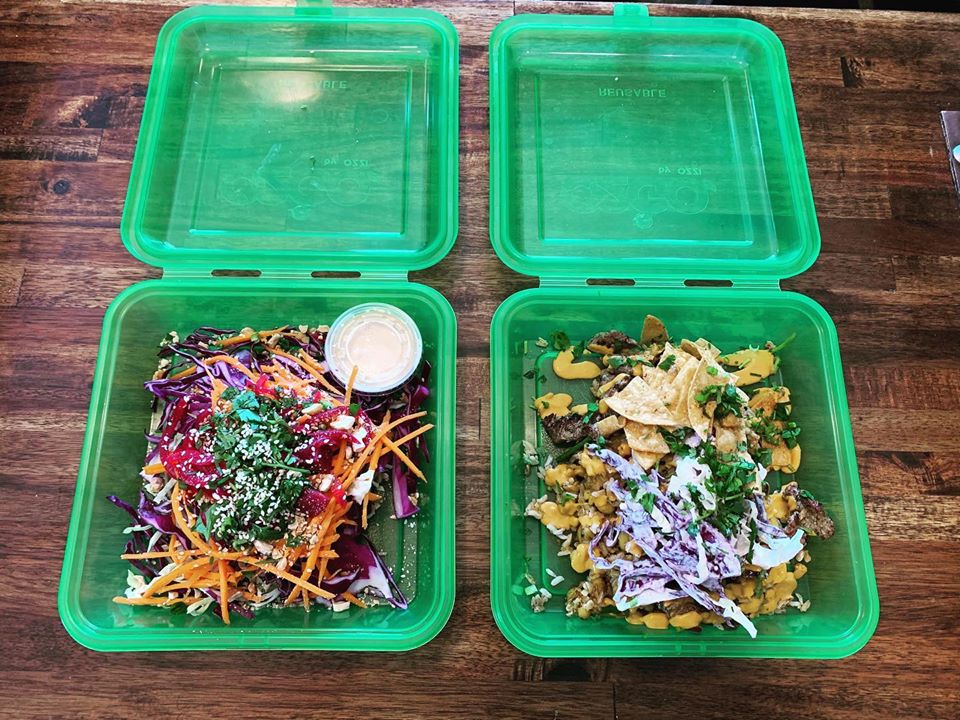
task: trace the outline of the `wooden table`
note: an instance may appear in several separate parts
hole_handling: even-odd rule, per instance
[[[179,3],[23,1],[0,10],[0,473],[0,669],[0,714],[7,717],[208,717],[557,718],[763,718],[959,717],[960,679],[960,218],[937,112],[960,107],[960,16],[653,6],[652,14],[714,14],[755,18],[777,31],[786,46],[823,238],[823,251],[814,268],[783,285],[814,297],[828,309],[838,326],[882,607],[877,634],[857,656],[838,662],[694,660],[540,660],[516,652],[495,628],[488,601],[488,330],[492,312],[505,297],[536,282],[507,270],[492,253],[487,236],[487,39],[494,25],[515,12],[610,13],[608,3],[439,1],[428,4],[450,15],[461,34],[461,229],[456,247],[440,265],[414,275],[449,297],[460,318],[457,607],[445,630],[426,647],[405,655],[294,653],[97,654],[75,645],[59,624],[55,596],[103,311],[119,290],[160,272],[135,261],[120,243],[118,224],[157,31]]]

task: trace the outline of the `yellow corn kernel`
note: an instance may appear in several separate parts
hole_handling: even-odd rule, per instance
[[[597,391],[598,396],[603,396],[617,383],[622,380],[629,377],[626,373],[618,373],[614,378],[600,386]]]
[[[594,565],[589,555],[589,547],[588,543],[579,543],[570,555],[571,568],[578,573],[584,573],[592,569]]]
[[[593,505],[601,512],[605,514],[609,514],[613,512],[613,506],[610,498],[605,490],[596,491],[596,495],[592,494],[589,497]]]
[[[547,486],[554,487],[559,483],[561,487],[565,486],[568,482],[574,478],[576,474],[576,466],[569,464],[563,464],[547,469],[544,474],[544,480]]]
[[[582,379],[593,379],[601,374],[601,368],[592,362],[588,361],[573,362],[573,353],[572,349],[567,349],[559,353],[553,360],[553,369],[555,374],[560,378],[569,380]]]
[[[662,612],[652,612],[644,615],[643,614],[642,621],[645,626],[650,629],[663,630],[668,628],[670,624],[670,620],[666,614]]]
[[[681,629],[691,629],[699,626],[702,621],[702,615],[700,612],[691,610],[691,611],[674,616],[669,619],[669,624],[674,627]]]
[[[542,419],[551,415],[556,415],[560,417],[566,416],[569,412],[569,408],[572,398],[569,394],[563,393],[547,393],[534,399],[534,406]]]
[[[727,596],[728,597],[735,600],[748,597],[752,595],[755,587],[754,582],[750,580],[747,580],[742,582],[727,584],[724,589]]]
[[[782,582],[787,577],[787,566],[785,562],[771,569],[768,574],[765,581],[765,586],[770,587]]]
[[[605,465],[602,460],[592,455],[585,453],[580,453],[580,463],[588,476],[596,476],[605,474]]]
[[[785,499],[781,493],[773,493],[766,499],[765,504],[766,513],[770,519],[779,521],[786,520],[789,514],[789,507]]]
[[[776,358],[768,349],[746,349],[718,358],[725,365],[741,368],[731,373],[737,377],[736,385],[740,386],[753,384],[772,374],[776,367]]]
[[[792,574],[788,574],[785,580],[776,584],[765,592],[760,612],[764,614],[773,612],[784,603],[787,602],[796,590],[797,584]]]
[[[549,501],[542,503],[539,508],[541,515],[541,523],[545,525],[550,525],[561,530],[571,530],[577,528],[579,524],[578,518],[573,515],[565,514],[555,502]]]

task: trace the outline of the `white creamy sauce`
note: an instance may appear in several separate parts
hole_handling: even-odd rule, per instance
[[[343,383],[347,381],[354,367],[358,369],[354,387],[359,391],[374,392],[385,391],[399,386],[413,373],[420,361],[422,349],[418,330],[411,319],[401,312],[389,306],[370,305],[356,312],[350,311],[335,323],[327,339],[326,350],[327,359],[331,369]]]

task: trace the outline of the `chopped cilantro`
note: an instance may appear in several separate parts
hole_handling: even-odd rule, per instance
[[[555,459],[558,462],[564,462],[584,448],[588,440],[584,439],[557,455]]]
[[[671,453],[675,454],[678,458],[692,456],[695,454],[694,449],[688,446],[685,441],[687,434],[687,430],[683,428],[671,431],[661,428],[659,431],[667,444]]]
[[[296,504],[305,487],[309,484],[309,469],[292,465],[295,450],[304,438],[294,434],[280,412],[282,408],[280,401],[256,395],[248,390],[232,392],[230,412],[215,414],[211,419],[213,434],[211,451],[221,472],[212,486],[227,488],[228,492],[208,508],[204,528],[207,536],[238,549],[245,547],[257,540],[275,540],[283,537],[292,519]]]
[[[767,570],[762,570],[759,574],[756,580],[756,585],[754,593],[754,598],[762,598],[764,594],[763,582],[767,576]]]
[[[551,343],[554,349],[562,351],[568,349],[572,344],[567,334],[562,331],[554,331],[550,333]]]
[[[774,347],[770,348],[770,352],[775,354],[781,351],[796,339],[797,334],[794,332],[778,345]]]
[[[772,450],[768,448],[761,448],[756,454],[757,461],[764,466],[769,466],[772,461]]]
[[[706,371],[709,375],[713,376],[717,376],[718,374],[718,370],[716,366],[706,366]]]
[[[662,370],[667,371],[675,364],[676,360],[676,354],[671,354],[662,359],[658,366],[658,368]]]
[[[711,401],[715,402],[714,418],[720,419],[728,415],[739,417],[744,417],[745,404],[733,384],[726,384],[722,385],[708,385],[695,395],[695,399],[699,404],[704,405]]]
[[[647,492],[642,495],[639,500],[641,505],[647,513],[651,513],[653,509],[655,504],[656,496],[652,493]]]
[[[716,496],[716,507],[711,514],[712,523],[728,537],[736,530],[745,512],[746,487],[755,480],[755,464],[735,453],[720,453],[710,441],[701,444],[701,461],[711,469],[711,476],[705,480],[705,487]]]
[[[622,366],[628,362],[628,360],[622,356],[614,355],[607,358],[607,364],[610,369],[616,369]]]

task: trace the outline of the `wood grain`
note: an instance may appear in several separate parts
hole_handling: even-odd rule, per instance
[[[960,451],[957,438],[960,379],[960,208],[953,190],[937,113],[960,104],[960,17],[914,14],[654,5],[652,14],[742,16],[765,23],[780,35],[786,48],[823,239],[823,252],[812,270],[783,284],[824,304],[838,328],[882,607],[878,633],[858,656],[837,662],[682,660],[533,659],[513,649],[496,630],[489,607],[488,346],[490,317],[502,299],[537,282],[507,270],[491,252],[488,239],[487,41],[493,26],[515,12],[610,13],[609,3],[445,0],[428,4],[448,14],[461,32],[461,228],[457,246],[444,261],[412,277],[443,291],[458,313],[458,596],[453,618],[436,640],[409,655],[361,655],[329,653],[102,655],[79,648],[59,626],[55,595],[102,316],[106,306],[125,286],[160,273],[130,258],[119,241],[119,220],[158,28],[183,3],[158,0],[8,2],[0,12],[0,598],[1,716],[95,718],[150,716],[264,716],[398,718],[718,718],[788,714],[790,718],[955,718],[960,695]],[[371,2],[357,4],[412,6],[416,2]]]

